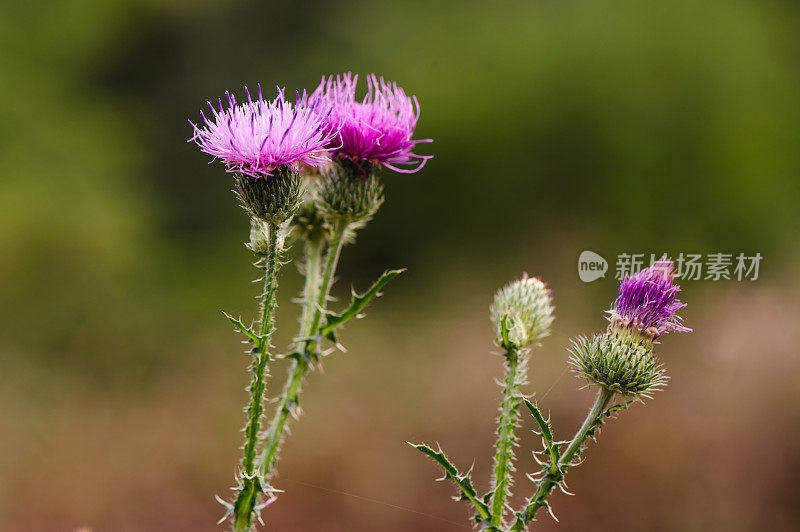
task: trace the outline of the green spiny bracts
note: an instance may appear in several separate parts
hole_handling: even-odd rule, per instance
[[[508,339],[518,348],[523,349],[533,345],[549,334],[553,319],[552,297],[550,291],[542,281],[537,278],[528,276],[524,274],[522,278],[508,284],[496,293],[491,310],[491,318],[496,327],[498,342],[503,345],[501,338],[501,323],[507,315]]]
[[[574,369],[591,383],[602,387],[612,392],[635,398],[650,398],[652,393],[661,389],[666,385],[667,377],[662,365],[655,356],[651,347],[644,345],[626,335],[618,335],[610,332],[590,337],[579,336],[572,340],[570,363]]]
[[[236,187],[234,191],[240,201],[241,206],[247,211],[250,216],[271,224],[278,225],[291,218],[298,211],[303,193],[303,187],[301,175],[288,166],[282,166],[275,169],[272,175],[256,177],[243,174],[235,174]]]
[[[332,222],[338,221],[350,224],[358,222],[366,222],[375,214],[383,202],[384,198],[384,189],[382,184],[375,174],[372,166],[365,162],[360,166],[346,159],[339,159],[326,171],[319,184],[320,206],[325,217]]]

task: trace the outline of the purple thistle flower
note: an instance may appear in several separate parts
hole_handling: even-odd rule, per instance
[[[286,164],[298,170],[302,165],[319,166],[330,161],[328,146],[336,134],[336,128],[329,128],[326,119],[331,109],[322,102],[309,103],[305,91],[301,97],[298,93],[294,105],[285,99],[283,89],[278,88],[278,95],[274,100],[264,101],[259,84],[257,100],[253,100],[246,86],[247,102],[238,104],[232,94],[226,92],[228,106],[223,108],[222,99],[218,99],[218,108],[207,102],[213,116],[208,117],[201,111],[204,123],[201,127],[190,121],[194,131],[191,139],[205,152],[223,161],[229,172],[237,172],[255,177],[272,175],[273,169]]]
[[[683,318],[676,315],[677,311],[687,305],[676,298],[680,287],[674,283],[673,263],[670,259],[663,257],[652,266],[632,276],[624,278],[620,284],[617,298],[609,311],[609,320],[613,327],[635,331],[653,341],[666,332],[690,332],[690,329],[682,325]]]
[[[333,108],[328,118],[328,131],[336,132],[334,139],[329,146],[335,155],[357,162],[362,161],[382,165],[397,172],[412,173],[420,170],[431,156],[414,154],[412,150],[418,143],[432,142],[431,139],[411,140],[419,117],[419,106],[416,97],[408,97],[396,83],[389,83],[373,75],[367,76],[367,93],[362,101],[356,101],[355,95],[358,78],[349,72],[339,76],[324,78],[311,97],[311,101],[324,101]],[[403,168],[395,165],[408,166]]]

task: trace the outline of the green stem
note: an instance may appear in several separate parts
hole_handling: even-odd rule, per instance
[[[307,240],[305,246],[305,282],[303,294],[303,303],[300,324],[300,337],[309,337],[311,326],[319,295],[320,283],[322,250],[324,243],[324,239],[315,239],[313,240]]]
[[[607,408],[615,393],[604,388],[600,388],[594,403],[582,425],[569,444],[567,448],[561,456],[557,464],[552,464],[549,470],[540,481],[537,490],[529,500],[524,510],[520,513],[511,529],[512,532],[522,532],[533,519],[540,508],[547,506],[547,498],[555,487],[562,479],[566,468],[572,465],[572,461],[580,452],[582,447],[588,438],[594,434],[600,422],[604,416]]]
[[[318,266],[322,247],[307,248],[308,254],[316,254],[316,258],[308,255],[307,260],[306,286],[319,286],[318,291],[306,291],[304,301],[303,317],[301,321],[300,342],[291,367],[273,419],[266,433],[263,451],[259,458],[259,467],[262,475],[268,479],[276,464],[281,443],[289,415],[293,413],[299,404],[299,395],[301,391],[303,378],[310,368],[310,361],[316,356],[317,340],[313,338],[318,333],[323,312],[326,307],[333,279],[343,244],[343,238],[347,225],[346,221],[335,224],[326,258],[325,266],[320,280]],[[308,276],[317,275],[317,280],[309,280]],[[313,267],[316,260],[317,267]]]
[[[609,404],[614,396],[614,392],[608,390],[604,388],[600,388],[597,397],[584,422],[567,448],[562,455],[560,461],[561,465],[569,465],[572,460],[578,453],[589,436],[593,434],[596,428],[597,422],[601,420]]]
[[[344,235],[349,224],[345,221],[337,221],[334,226],[329,247],[315,311],[309,331],[309,336],[315,336],[320,326],[322,315],[327,306],[327,303],[332,285],[332,282],[344,242]],[[304,347],[308,348],[310,344],[316,345],[316,340],[307,340]]]
[[[506,374],[497,432],[498,438],[494,470],[494,482],[491,509],[491,526],[496,527],[503,525],[507,499],[512,482],[511,474],[513,470],[514,448],[516,441],[514,431],[519,421],[519,408],[521,401],[520,388],[525,378],[525,360],[516,349],[509,349],[505,355],[506,363]]]
[[[281,250],[278,243],[279,226],[270,223],[269,230],[267,255],[263,260],[265,273],[263,290],[260,300],[260,322],[258,339],[254,341],[252,349],[253,359],[252,369],[253,377],[249,389],[251,397],[247,410],[248,421],[245,430],[246,438],[242,463],[242,477],[233,509],[233,531],[238,532],[249,532],[252,528],[254,515],[258,497],[263,487],[259,478],[254,475],[258,441],[258,435],[260,430],[268,362],[270,358],[270,339],[274,326],[274,317],[276,305],[277,273],[280,266]]]

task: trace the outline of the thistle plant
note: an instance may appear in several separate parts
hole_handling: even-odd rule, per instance
[[[227,510],[220,523],[229,517],[233,532],[252,531],[262,509],[272,502],[280,491],[270,485],[290,416],[298,416],[302,384],[308,372],[320,365],[325,341],[339,347],[338,332],[349,319],[360,318],[363,310],[401,270],[387,270],[363,295],[353,292],[350,304],[338,313],[327,309],[342,247],[355,240],[355,234],[374,216],[385,199],[379,172],[382,167],[401,172],[418,171],[431,156],[415,155],[412,150],[422,140],[411,140],[420,112],[415,99],[407,97],[401,88],[370,75],[366,97],[360,101],[355,100],[357,77],[349,74],[325,79],[311,96],[297,93],[294,103],[288,101],[280,88],[275,99],[265,101],[260,86],[254,99],[246,88],[247,102],[240,103],[228,92],[225,106],[220,98],[200,125],[192,123],[194,141],[203,151],[222,161],[233,176],[234,192],[250,220],[250,240],[244,245],[257,256],[256,266],[263,270],[263,288],[259,297],[259,317],[250,325],[224,314],[249,345],[251,379],[242,458],[236,477],[235,498],[230,502],[217,497]],[[279,270],[286,260],[286,253],[292,242],[301,242],[304,256],[300,269],[304,277],[299,331],[288,354],[275,354],[270,338],[274,332]],[[264,427],[263,418],[269,363],[278,358],[290,359],[290,369],[270,422]],[[395,166],[417,163],[413,168]]]
[[[553,319],[550,293],[538,279],[525,277],[508,285],[497,293],[490,313],[497,332],[497,343],[503,350],[506,372],[498,422],[496,450],[490,490],[480,497],[473,483],[472,470],[461,473],[440,448],[436,450],[424,444],[410,444],[438,463],[444,470],[443,480],[451,480],[459,490],[455,499],[469,502],[472,508],[472,522],[481,529],[496,532],[524,532],[543,507],[555,518],[548,500],[555,487],[566,494],[565,474],[582,461],[581,454],[589,438],[594,438],[606,420],[635,401],[643,402],[665,386],[667,379],[664,369],[653,352],[659,338],[667,332],[689,332],[676,312],[686,305],[676,298],[680,288],[674,283],[673,264],[668,258],[662,258],[651,267],[623,280],[608,316],[609,324],[605,332],[588,337],[579,335],[571,341],[569,363],[575,372],[597,390],[597,395],[583,423],[570,441],[556,441],[549,420],[521,389],[526,383],[526,365],[529,349],[548,333]],[[520,421],[519,411],[524,404],[538,427],[543,449],[532,456],[541,469],[537,475],[528,477],[534,482],[534,491],[519,510],[511,509],[507,502],[512,482],[514,450],[517,444],[515,433]]]

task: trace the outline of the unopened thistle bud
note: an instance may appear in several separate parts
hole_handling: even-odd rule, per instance
[[[367,221],[371,218],[382,204],[384,199],[382,182],[374,175],[373,166],[363,161],[360,166],[354,162],[344,159],[338,159],[328,170],[320,181],[318,191],[320,199],[320,207],[327,220],[334,221],[342,221],[350,223]]]
[[[250,240],[244,245],[254,253],[260,256],[264,257],[268,256],[270,252],[269,243],[269,233],[270,229],[269,224],[254,217],[251,219]]]
[[[675,313],[685,305],[675,297],[681,288],[674,283],[673,265],[670,259],[662,258],[652,266],[621,281],[617,297],[609,311],[609,325],[606,333],[588,338],[580,336],[572,341],[570,364],[589,381],[616,393],[636,397],[649,397],[651,392],[661,389],[667,380],[663,367],[653,354],[653,345],[660,336],[668,332],[688,332],[692,330],[682,325],[683,319]]]
[[[298,172],[288,166],[282,166],[273,170],[273,175],[258,177],[242,174],[235,175],[236,187],[234,191],[238,197],[243,208],[253,217],[272,224],[278,225],[290,218],[296,213],[299,207],[303,190],[302,180]]]
[[[503,320],[508,331],[508,339],[518,348],[525,348],[534,344],[549,334],[553,318],[552,297],[550,291],[542,281],[534,277],[528,277],[526,273],[523,278],[510,283],[497,292],[491,310],[491,318],[497,330],[498,344],[503,344]]]
[[[304,197],[304,199],[295,215],[292,219],[291,224],[293,235],[299,238],[307,240],[322,240],[329,234],[330,226],[321,211],[316,187],[309,186]]]

